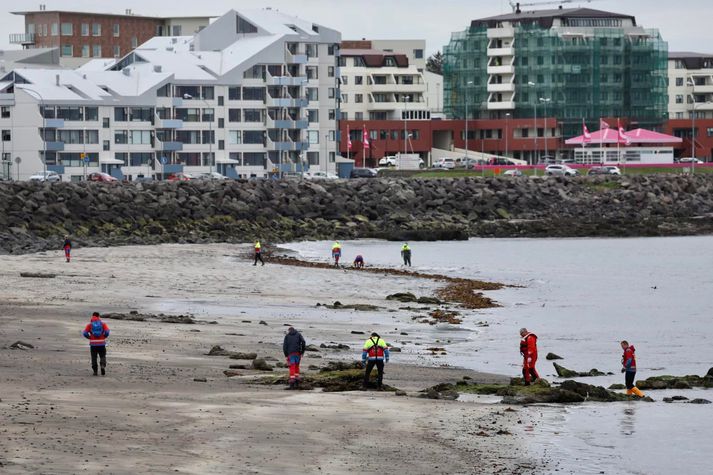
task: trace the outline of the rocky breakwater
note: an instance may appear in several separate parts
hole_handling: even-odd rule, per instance
[[[65,234],[81,245],[99,246],[158,243],[247,242],[255,238],[276,242],[295,240],[374,237],[396,240],[421,240],[464,239],[470,236],[644,236],[713,233],[713,176],[655,176],[558,178],[469,178],[432,180],[410,179],[382,179],[323,182],[271,180],[137,184],[67,183],[52,184],[0,183],[0,252],[23,253],[59,248]]]

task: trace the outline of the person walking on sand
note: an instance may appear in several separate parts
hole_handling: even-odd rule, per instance
[[[529,331],[525,328],[521,328],[520,331],[521,340],[520,345],[520,352],[523,357],[523,367],[522,372],[525,384],[526,385],[530,385],[532,381],[538,380],[540,377],[535,367],[537,359],[537,336]]]
[[[630,344],[625,340],[621,342],[621,347],[623,350],[621,373],[625,373],[625,385],[627,390],[626,395],[635,395],[643,398],[645,395],[634,384],[636,373],[636,363],[635,350],[634,346]]]
[[[71,259],[71,254],[72,244],[70,239],[69,236],[65,236],[65,238],[63,248],[65,254],[66,262],[69,263]]]
[[[341,256],[341,245],[339,241],[335,241],[335,242],[332,247],[332,257],[334,261],[334,266],[339,266],[339,260]]]
[[[408,266],[411,267],[411,249],[408,243],[404,243],[401,249],[401,256],[404,262],[404,266]]]
[[[374,331],[364,344],[362,354],[362,363],[366,364],[363,385],[364,389],[368,388],[370,375],[375,365],[378,371],[377,378],[377,389],[381,390],[383,381],[384,367],[385,363],[388,363],[390,354],[388,346],[384,340]]]
[[[357,255],[353,263],[353,267],[358,268],[364,268],[365,262],[364,264],[364,259],[362,255]]]
[[[256,266],[259,259],[263,267],[265,264],[261,254],[262,250],[262,248],[261,244],[259,240],[256,240],[254,246],[254,264],[252,265]]]
[[[299,371],[301,359],[306,349],[306,343],[301,333],[290,326],[287,333],[284,338],[283,345],[283,352],[286,358],[286,362],[289,368],[289,389],[294,389],[298,386],[301,379]]]
[[[97,363],[97,357],[99,357],[102,377],[106,374],[106,340],[109,336],[110,332],[108,325],[102,321],[98,312],[94,312],[89,323],[86,326],[83,332],[83,336],[89,340],[90,345],[91,363],[93,371],[93,375],[97,377],[99,366]]]

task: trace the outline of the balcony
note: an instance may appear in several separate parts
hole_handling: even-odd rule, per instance
[[[156,114],[155,119],[156,128],[161,129],[179,129],[183,128],[183,120],[177,119],[162,119]]]
[[[515,109],[515,102],[513,101],[503,101],[501,102],[488,102],[487,105],[487,109],[490,110],[510,110]]]
[[[46,142],[45,143],[45,150],[50,151],[56,152],[57,151],[64,151],[64,142],[54,141],[48,141]]]
[[[285,56],[285,62],[288,64],[306,64],[308,61],[308,57],[306,54],[298,53],[294,54],[287,50],[286,49]]]
[[[406,84],[388,83],[386,84],[373,84],[371,87],[371,92],[376,93],[387,93],[391,92],[402,93],[422,93],[426,92],[426,84]]]
[[[268,85],[279,86],[300,86],[307,82],[308,78],[304,76],[299,76],[295,77],[291,76],[272,76],[268,71],[267,77],[267,81]]]
[[[10,44],[31,45],[35,44],[35,33],[21,33],[19,34],[9,34],[9,40]]]
[[[266,102],[268,107],[296,108],[300,108],[307,107],[309,103],[309,100],[305,98],[301,98],[295,99],[290,97],[282,98],[274,98],[268,95]]]
[[[155,144],[155,148],[160,151],[172,152],[177,151],[183,151],[183,142],[169,141],[164,142],[156,139]]]
[[[267,128],[276,129],[306,129],[310,126],[308,120],[304,119],[297,120],[287,119],[273,119],[268,116],[266,123]]]
[[[487,30],[487,38],[513,38],[515,34],[515,31],[513,27],[503,27],[501,28],[491,28]]]
[[[512,83],[489,83],[487,86],[487,92],[515,92],[515,85]]]
[[[308,142],[298,141],[300,142],[295,142],[291,140],[283,141],[274,141],[268,138],[267,141],[267,146],[269,150],[278,151],[301,151],[308,150],[310,145]]]
[[[487,68],[487,74],[514,74],[515,70],[514,65],[508,65],[490,66],[490,64]]]
[[[713,93],[713,84],[707,84],[703,85],[694,85],[693,88],[693,93],[696,94],[702,94]]]
[[[47,128],[57,129],[58,128],[64,128],[65,123],[65,119],[47,118],[49,119],[44,119],[44,127]]]
[[[489,48],[487,51],[487,56],[489,57],[502,56],[514,56],[515,52],[513,47],[503,47],[501,48]]]

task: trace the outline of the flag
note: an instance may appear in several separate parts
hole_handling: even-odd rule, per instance
[[[591,134],[588,129],[583,119],[582,123],[583,127],[583,133],[584,139],[583,137],[583,142],[587,143],[591,142]]]
[[[365,149],[369,149],[370,147],[369,137],[366,129],[364,125],[362,137],[363,148]]]
[[[621,126],[620,121],[621,120],[617,119],[618,135],[618,142],[621,144],[630,145],[631,141],[629,137],[625,134],[624,128]]]
[[[347,147],[348,151],[351,151],[352,149],[352,145],[349,125],[347,128],[347,137],[348,135]]]
[[[600,117],[600,130],[602,130],[609,129],[610,127],[608,123],[602,119]]]

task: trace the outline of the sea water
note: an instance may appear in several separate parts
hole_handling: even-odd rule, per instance
[[[637,347],[638,379],[664,374],[705,374],[713,365],[713,325],[710,312],[713,302],[713,236],[691,237],[606,239],[474,239],[458,242],[411,242],[413,270],[501,282],[515,286],[488,293],[503,307],[469,313],[464,324],[472,330],[468,339],[448,346],[449,363],[473,369],[515,376],[520,372],[519,328],[526,327],[539,336],[539,373],[549,380],[555,379],[552,364],[543,358],[550,351],[565,358],[558,363],[581,372],[595,368],[613,375],[579,380],[598,385],[622,383],[619,341],[625,339]],[[713,405],[665,404],[660,399],[675,394],[713,399],[713,390],[652,391],[655,403],[586,404],[561,407],[546,406],[526,409],[530,423],[521,431],[528,451],[552,461],[548,469],[560,473],[711,473],[707,455],[713,436]],[[363,240],[343,242],[343,262],[350,263],[357,254],[363,255],[367,265],[401,267],[400,248],[402,243]],[[303,242],[287,245],[306,259],[329,260],[330,242]],[[474,324],[481,321],[487,322],[485,327]]]

